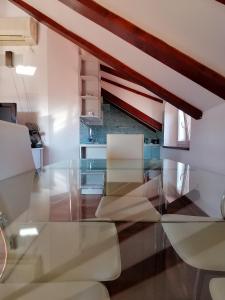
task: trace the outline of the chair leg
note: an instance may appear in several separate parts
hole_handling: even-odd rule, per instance
[[[197,269],[196,274],[195,282],[194,286],[194,290],[192,291],[194,291],[193,300],[200,300],[201,296],[202,286],[203,288],[204,276],[204,272],[203,272],[199,269]]]

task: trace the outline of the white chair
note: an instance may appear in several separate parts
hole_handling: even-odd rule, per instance
[[[225,296],[225,278],[213,278],[210,282],[209,287],[212,299],[215,300],[224,300]]]
[[[95,216],[98,218],[108,218],[114,221],[125,221],[136,222],[140,221],[145,222],[158,222],[160,219],[160,213],[156,210],[148,199],[153,198],[158,195],[158,190],[159,180],[157,177],[153,179],[128,193],[123,196],[106,196],[102,198],[96,211]],[[143,194],[145,196],[140,196]]]
[[[142,134],[108,134],[107,137],[107,160],[120,160],[124,159],[126,160],[130,159],[139,160],[143,160],[144,156],[144,135]]]
[[[185,263],[197,269],[196,289],[194,291],[195,295],[195,299],[199,299],[204,275],[205,275],[206,271],[210,273],[225,271],[225,262],[224,258],[225,248],[225,224],[222,220],[208,217],[189,216],[181,215],[174,215],[168,214],[162,216],[161,220],[164,231],[174,250]],[[203,272],[200,270],[206,270]]]
[[[10,236],[18,236],[17,245],[17,249],[8,249],[8,254],[6,267],[2,279],[4,283],[12,284],[17,283],[46,282],[91,281],[109,281],[117,279],[121,273],[121,260],[117,230],[114,223],[106,222],[97,222],[91,221],[89,222],[45,222],[36,223],[32,222],[31,224],[17,222],[11,226],[6,227],[5,232],[6,238]],[[35,234],[22,235],[21,231],[29,230],[31,228],[35,229]]]
[[[121,196],[133,191],[138,187],[142,185],[144,181],[144,177],[143,160],[127,160],[123,159],[121,160],[107,160],[106,181],[106,195],[111,196]]]
[[[73,281],[72,282],[46,283],[17,284],[19,283],[9,284],[5,283],[0,285],[0,290],[1,298],[26,300],[52,299],[57,300],[75,299],[84,300],[110,300],[108,292],[104,285],[98,282],[92,281]]]
[[[143,134],[107,134],[107,162],[106,185],[106,194],[110,196],[119,196],[124,195],[129,192],[135,189],[142,184],[144,180],[143,169],[143,163],[144,153],[143,155],[144,138]]]
[[[20,174],[30,171],[34,169],[34,162],[33,162],[31,146],[28,130],[25,126],[20,125],[2,121],[0,121],[0,180],[1,180]]]
[[[145,188],[141,188],[144,183],[144,155],[143,151],[144,143],[144,136],[141,134],[109,134],[107,137],[107,160],[106,183],[106,196],[102,198],[96,211],[95,215],[99,218],[109,218],[115,221],[128,221],[139,222],[137,221],[154,222],[159,221],[160,215],[148,199]]]
[[[203,270],[220,271],[225,271],[225,262],[224,258],[225,248],[225,222],[220,222],[219,219],[215,219],[204,217],[176,215],[171,215],[163,215],[161,219],[163,228],[173,248],[183,261],[195,268]]]

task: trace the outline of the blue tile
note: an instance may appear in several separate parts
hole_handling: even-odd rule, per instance
[[[102,144],[106,144],[106,137],[108,133],[116,133],[139,134],[144,134],[145,139],[151,140],[151,138],[159,138],[162,143],[162,133],[158,132],[156,133],[146,127],[127,115],[109,104],[103,104],[103,126],[88,126],[80,122],[80,143],[88,143],[88,134],[89,128],[92,128],[95,142]],[[152,148],[155,150],[149,151],[145,148],[145,158],[149,159],[153,156],[155,158],[159,158],[159,148]]]

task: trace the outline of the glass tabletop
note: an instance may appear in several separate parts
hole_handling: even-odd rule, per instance
[[[225,266],[224,262],[225,244],[224,200],[225,176],[202,170],[170,160],[153,161],[149,160],[141,161],[129,160],[117,161],[95,160],[83,160],[79,161],[66,161],[50,165],[37,172],[29,172],[4,180],[0,182],[0,299],[65,299],[89,300],[122,299],[162,299],[171,300],[218,299],[224,291]]]
[[[154,161],[148,160],[141,161],[135,160],[116,160],[112,161],[102,160],[84,160],[77,161],[66,161],[46,166],[37,172],[33,171],[0,181],[0,223],[9,223],[18,217],[24,221],[46,222],[51,221],[67,221],[91,219],[105,219],[113,221],[163,221],[162,215],[169,214],[171,221],[189,221],[188,215],[194,221],[194,217],[200,217],[203,222],[206,216],[219,221],[224,218],[225,202],[224,204],[225,179],[224,175],[219,174],[195,168],[185,164],[169,160]]]

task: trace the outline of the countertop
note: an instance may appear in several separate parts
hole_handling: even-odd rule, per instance
[[[86,143],[88,144],[80,144],[80,147],[106,147],[106,144],[91,143]]]
[[[80,144],[80,147],[106,147],[106,144],[91,143],[88,143],[84,144]],[[144,146],[149,146],[160,147],[160,144],[154,144],[148,143],[150,144],[144,144]]]

